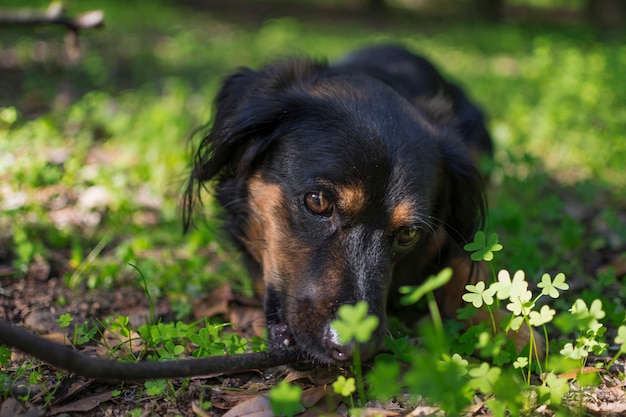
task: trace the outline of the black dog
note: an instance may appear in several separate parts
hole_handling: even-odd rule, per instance
[[[444,314],[454,317],[466,284],[482,278],[481,268],[474,268],[463,246],[483,224],[485,212],[483,180],[471,156],[491,154],[492,146],[480,112],[458,87],[444,80],[428,61],[395,46],[377,46],[358,51],[332,65],[304,59],[283,60],[256,71],[243,69],[226,79],[216,100],[216,114],[211,131],[200,144],[186,193],[187,224],[204,182],[215,178],[218,198],[225,211],[228,231],[246,257],[248,266],[263,300],[271,342],[274,346],[296,344],[311,360],[321,363],[340,363],[352,358],[354,344],[342,344],[330,324],[341,305],[365,300],[380,323],[371,341],[361,347],[363,359],[371,357],[385,335],[387,298],[401,285],[415,284],[446,266],[453,267],[453,280],[435,294]]]

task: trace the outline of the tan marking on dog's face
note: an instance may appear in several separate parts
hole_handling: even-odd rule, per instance
[[[278,269],[276,254],[282,233],[280,224],[277,218],[277,213],[284,209],[283,204],[284,198],[279,185],[267,183],[258,176],[253,176],[248,184],[249,200],[249,212],[245,244],[250,254],[262,267],[264,281],[276,276]],[[257,291],[260,289],[257,284]]]
[[[289,292],[294,292],[289,288],[294,285],[293,281],[301,275],[304,263],[309,254],[309,248],[301,246],[289,226],[288,211],[286,204],[286,199],[280,186],[266,182],[257,174],[248,181],[248,196],[249,212],[245,244],[252,257],[261,265],[264,285],[275,284],[276,287],[285,288]],[[261,293],[259,286],[256,285],[257,292]]]
[[[404,226],[410,225],[414,220],[416,211],[415,204],[409,201],[402,201],[394,207],[391,213],[390,220],[390,226],[391,230],[400,228]]]
[[[365,191],[362,186],[355,185],[353,186],[343,186],[338,188],[337,193],[337,207],[348,215],[357,216],[362,212],[365,207]]]

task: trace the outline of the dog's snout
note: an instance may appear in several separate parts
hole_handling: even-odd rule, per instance
[[[334,328],[330,325],[328,325],[325,332],[325,344],[328,351],[329,356],[333,359],[340,362],[345,362],[351,360],[353,356],[355,347],[355,342],[351,341],[347,343],[342,343],[338,334]]]

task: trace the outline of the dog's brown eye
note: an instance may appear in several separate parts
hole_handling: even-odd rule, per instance
[[[405,227],[398,232],[396,236],[396,242],[400,245],[405,246],[409,245],[415,241],[419,235],[419,231],[417,229],[410,227]]]
[[[323,192],[313,192],[305,194],[305,199],[304,201],[307,208],[311,213],[321,216],[328,217],[332,214],[333,207],[331,202],[329,198],[327,198]]]

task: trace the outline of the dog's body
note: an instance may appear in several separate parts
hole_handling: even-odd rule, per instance
[[[453,267],[453,279],[435,295],[445,315],[455,315],[467,282],[481,278],[462,247],[482,225],[485,212],[483,181],[470,155],[489,154],[492,146],[480,112],[457,87],[443,80],[429,62],[394,46],[377,46],[348,55],[333,66],[301,59],[287,60],[266,66],[259,71],[241,70],[226,80],[216,100],[217,113],[210,133],[200,145],[186,195],[187,209],[191,210],[204,181],[217,178],[217,198],[225,210],[228,232],[245,255],[250,271],[264,297],[264,305],[271,342],[275,345],[297,344],[309,359],[321,363],[340,363],[352,358],[353,344],[342,344],[331,326],[339,306],[365,300],[380,323],[370,342],[360,347],[364,359],[372,356],[385,334],[387,298],[401,285],[414,285],[447,266]]]

